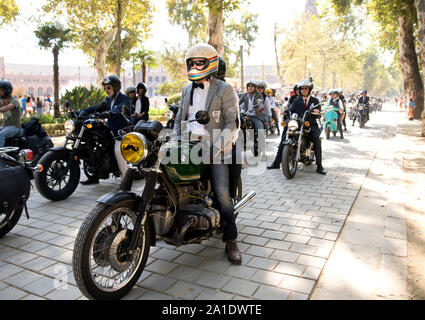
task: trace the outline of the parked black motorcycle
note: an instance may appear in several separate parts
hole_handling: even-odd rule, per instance
[[[19,134],[14,137],[6,139],[5,144],[6,147],[17,147],[19,148],[15,151],[8,154],[16,158],[18,157],[19,150],[30,149],[33,153],[33,159],[29,165],[34,166],[37,164],[40,159],[49,149],[53,148],[54,145],[49,135],[44,130],[39,122],[39,118],[35,116],[30,119],[30,121],[23,124]]]
[[[291,179],[295,176],[298,166],[298,161],[306,165],[311,165],[315,159],[313,147],[313,143],[307,134],[311,131],[310,122],[305,121],[306,117],[312,113],[312,110],[317,106],[313,106],[305,112],[303,117],[301,120],[296,113],[290,114],[290,119],[287,124],[286,138],[284,142],[284,146],[282,156],[282,170],[284,175],[287,179]]]
[[[220,218],[207,169],[203,164],[193,163],[189,156],[199,142],[172,140],[166,137],[159,139],[159,134],[162,129],[161,123],[155,121],[149,122],[140,121],[134,128],[134,132],[127,133],[123,138],[121,144],[121,154],[133,166],[128,169],[124,180],[116,192],[107,194],[98,200],[98,204],[88,215],[81,226],[75,242],[73,258],[73,271],[77,285],[85,296],[91,299],[119,299],[128,293],[137,281],[143,271],[149,255],[150,246],[154,246],[157,238],[176,246],[198,243],[212,236],[220,225]],[[242,198],[242,184],[241,179],[238,184],[235,211],[236,215],[255,195],[254,191]],[[135,172],[144,172],[146,176],[146,183],[141,196],[131,191]],[[200,110],[196,115],[196,120],[203,125],[209,122],[208,113]],[[174,154],[178,162],[166,161],[172,159]]]
[[[5,147],[0,149],[0,239],[12,230],[19,220],[24,209],[28,220],[29,218],[26,202],[29,197],[31,184],[30,180],[34,179],[33,171],[39,171],[41,167],[39,165],[31,166],[34,159],[34,155],[32,151],[28,149],[19,151],[19,147]],[[10,156],[17,153],[19,157]]]
[[[79,116],[79,111],[72,111],[72,109],[68,104],[66,105],[71,111],[69,115],[71,119],[64,123],[65,130],[67,134],[64,146],[52,148],[40,159],[39,164],[43,165],[44,171],[35,174],[35,184],[38,191],[46,198],[55,201],[63,200],[69,197],[76,189],[80,180],[80,164],[82,161],[84,172],[88,178],[96,172],[99,179],[108,179],[111,173],[118,178],[121,174],[114,153],[114,138],[110,130],[105,123],[110,116],[110,112],[97,113],[87,116]],[[122,114],[130,126],[132,126],[127,113],[122,112]],[[69,140],[71,143],[71,149],[67,148]]]

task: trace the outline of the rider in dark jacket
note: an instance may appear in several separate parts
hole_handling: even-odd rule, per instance
[[[275,169],[280,168],[280,164],[282,160],[282,154],[284,146],[283,142],[284,142],[286,138],[287,127],[285,124],[282,134],[281,139],[276,156],[274,160],[271,165],[266,168],[271,169]],[[288,102],[288,110],[289,110],[295,101],[299,98],[300,98],[300,91],[297,83],[294,87],[294,95],[291,96]]]
[[[111,113],[107,123],[109,128],[114,136],[118,136],[118,131],[123,128],[129,125],[125,118],[121,114],[123,105],[131,109],[131,102],[129,97],[120,92],[121,86],[121,81],[116,75],[111,75],[103,80],[102,84],[108,96],[101,104],[88,108],[84,109],[80,111],[80,116],[88,115],[89,114],[108,111]],[[123,158],[120,151],[120,141],[115,141],[115,146],[114,151],[116,159],[123,177],[125,173],[127,163]],[[99,183],[98,176],[94,173],[88,180],[80,182],[85,185]]]
[[[326,173],[322,165],[322,154],[320,136],[320,131],[319,127],[317,123],[317,115],[320,115],[321,108],[318,99],[310,95],[313,88],[313,83],[309,80],[304,80],[299,83],[298,87],[300,88],[301,96],[298,100],[297,98],[288,110],[292,113],[297,113],[299,118],[303,118],[304,114],[310,107],[315,106],[313,110],[313,114],[308,115],[305,120],[310,122],[310,126],[311,130],[309,134],[308,134],[312,141],[316,159],[317,168],[316,172],[320,174],[325,175]],[[274,163],[267,168],[271,169],[278,168],[280,167],[280,162],[278,163]]]

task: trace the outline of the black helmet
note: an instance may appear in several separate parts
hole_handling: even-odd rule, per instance
[[[142,82],[141,82],[137,84],[137,93],[140,91],[138,90],[142,88],[144,91],[143,90],[143,95],[145,95],[147,91],[147,89],[146,85]]]
[[[10,82],[5,80],[1,80],[0,83],[0,89],[4,89],[4,96],[0,98],[5,99],[11,96],[13,91],[13,87],[11,83]]]
[[[226,74],[226,63],[224,59],[220,55],[219,60],[219,64],[217,72],[215,76],[218,79],[225,81],[224,79]]]
[[[109,75],[109,76],[105,78],[102,82],[103,87],[104,86],[107,84],[112,85],[113,89],[115,93],[119,92],[121,89],[121,82],[119,78],[115,75]]]
[[[295,93],[297,89],[298,90],[299,89],[298,84],[295,84],[294,88],[293,89]]]
[[[363,89],[361,92],[362,95],[364,93],[367,94],[367,90]]]

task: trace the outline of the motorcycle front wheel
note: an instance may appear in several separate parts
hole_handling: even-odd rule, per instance
[[[88,215],[81,226],[75,241],[73,257],[73,271],[76,282],[82,293],[89,299],[110,300],[120,299],[130,291],[137,281],[143,271],[149,255],[151,236],[149,224],[145,222],[137,248],[131,255],[123,250],[129,245],[136,218],[136,214],[127,200],[114,206],[107,205],[99,203]]]
[[[68,198],[76,189],[80,180],[80,168],[78,162],[73,161],[69,164],[69,154],[65,153],[52,152],[48,152],[41,158],[39,162],[43,167],[43,171],[35,174],[35,185],[40,194],[46,198],[53,201],[59,201]],[[67,165],[69,169],[66,169]]]
[[[298,163],[296,159],[296,154],[297,150],[295,146],[287,145],[285,145],[283,150],[282,157],[282,170],[284,175],[287,179],[291,179],[295,176],[297,169]]]
[[[1,238],[11,231],[18,222],[22,214],[23,208],[22,206],[21,206],[17,208],[8,216],[4,213],[0,213],[0,238]]]

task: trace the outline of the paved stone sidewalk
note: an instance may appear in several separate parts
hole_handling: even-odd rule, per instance
[[[325,177],[315,173],[315,166],[305,167],[301,164],[294,180],[286,180],[280,170],[266,170],[266,163],[262,162],[260,167],[250,167],[243,172],[244,194],[254,189],[258,195],[239,215],[237,222],[239,230],[239,247],[243,254],[242,266],[233,266],[226,259],[219,235],[201,244],[183,246],[176,248],[161,242],[151,249],[146,268],[133,290],[127,295],[125,299],[226,299],[275,299],[279,300],[296,299],[308,299],[334,246],[389,125],[378,114],[372,114],[367,130],[349,126],[344,141],[337,137],[322,141],[324,165],[328,173]],[[86,215],[95,205],[95,199],[118,188],[118,181],[111,179],[94,186],[80,186],[69,199],[59,202],[51,202],[41,197],[34,188],[28,203],[30,219],[23,217],[15,228],[0,241],[0,299],[85,299],[76,286],[71,267],[73,245],[78,229]],[[268,163],[272,162],[280,137],[268,139]],[[143,181],[135,184],[142,191]]]

